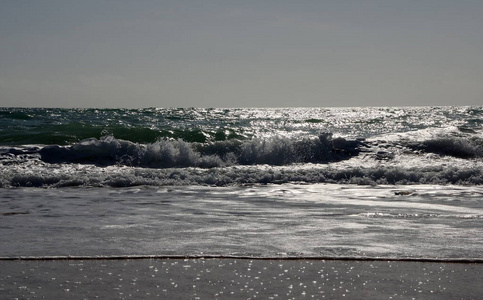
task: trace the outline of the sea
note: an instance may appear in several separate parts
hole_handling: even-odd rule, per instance
[[[163,256],[207,257],[389,259],[442,260],[481,260],[483,256],[483,107],[450,106],[442,107],[266,108],[165,108],[117,109],[0,108],[0,258],[35,257],[143,257]]]

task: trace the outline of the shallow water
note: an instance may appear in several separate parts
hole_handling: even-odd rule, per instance
[[[108,255],[235,255],[261,257],[285,256],[306,257],[322,257],[453,258],[483,258],[483,188],[479,186],[470,187],[430,185],[380,186],[367,186],[328,184],[281,184],[219,187],[192,186],[178,187],[94,188],[71,188],[53,189],[21,188],[0,190],[0,238],[5,242],[0,245],[0,254],[5,257],[75,255],[85,256]]]

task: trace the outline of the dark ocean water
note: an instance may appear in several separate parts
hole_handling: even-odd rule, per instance
[[[175,255],[314,256],[453,258],[483,258],[483,107],[392,107],[388,108],[329,108],[157,109],[68,109],[0,108],[0,236],[5,242],[0,247],[0,256],[99,255]]]

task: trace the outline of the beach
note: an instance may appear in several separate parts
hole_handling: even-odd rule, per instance
[[[145,299],[150,298],[173,299],[387,299],[479,299],[483,293],[481,282],[483,271],[483,263],[472,263],[391,261],[325,260],[304,259],[288,260],[264,259],[229,259],[219,258],[201,259],[105,259],[71,260],[67,259],[53,260],[7,260],[1,261],[0,291],[5,299],[52,299],[56,298],[83,299]]]
[[[194,1],[4,0],[0,2],[0,268],[0,299],[376,299],[483,299],[483,0],[457,1],[273,1]]]

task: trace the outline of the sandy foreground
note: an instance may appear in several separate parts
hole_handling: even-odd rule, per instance
[[[483,299],[483,263],[456,263],[434,262],[309,260],[267,260],[210,258],[208,259],[109,259],[87,260],[0,260],[0,294],[2,299],[27,299],[31,298],[60,299],[149,299],[153,298],[168,299],[426,299]]]

